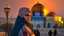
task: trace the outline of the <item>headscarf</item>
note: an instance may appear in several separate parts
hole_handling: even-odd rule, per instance
[[[10,35],[11,36],[18,36],[18,34],[20,30],[24,25],[24,24],[28,24],[25,20],[23,16],[27,13],[30,12],[29,8],[23,7],[24,8],[20,8],[19,13],[16,20],[15,24]]]
[[[19,14],[17,14],[21,17],[23,17],[26,13],[30,12],[29,8],[24,8],[26,7],[23,8],[19,10]]]

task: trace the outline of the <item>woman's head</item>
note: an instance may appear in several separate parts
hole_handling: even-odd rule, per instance
[[[31,16],[32,16],[31,12],[29,12],[24,15],[24,19],[28,22],[30,22]]]
[[[19,12],[19,16],[24,18],[27,22],[31,22],[30,21],[32,14],[32,13],[29,9],[29,8],[24,7],[20,9]]]

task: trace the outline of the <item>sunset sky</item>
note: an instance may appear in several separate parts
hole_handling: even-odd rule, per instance
[[[48,9],[48,11],[52,11],[56,13],[58,15],[64,17],[63,14],[64,16],[64,0],[4,0],[0,0],[0,17],[5,17],[4,6],[8,4],[9,6],[10,4],[11,9],[10,10],[9,17],[13,17],[16,18],[18,14],[19,9],[22,7],[27,7],[31,9],[33,5],[37,3],[39,1],[39,3],[41,3],[44,7]]]

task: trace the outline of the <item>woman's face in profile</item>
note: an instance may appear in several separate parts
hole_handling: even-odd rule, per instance
[[[30,21],[32,14],[33,13],[29,12],[24,15],[24,19],[28,22],[30,22]]]

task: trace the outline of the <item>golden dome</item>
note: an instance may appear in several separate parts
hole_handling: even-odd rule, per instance
[[[42,12],[44,7],[43,5],[38,2],[38,3],[33,6],[31,10],[33,11],[31,12]]]
[[[49,12],[47,16],[50,16],[55,17],[56,15],[57,14],[51,11],[50,14]]]

